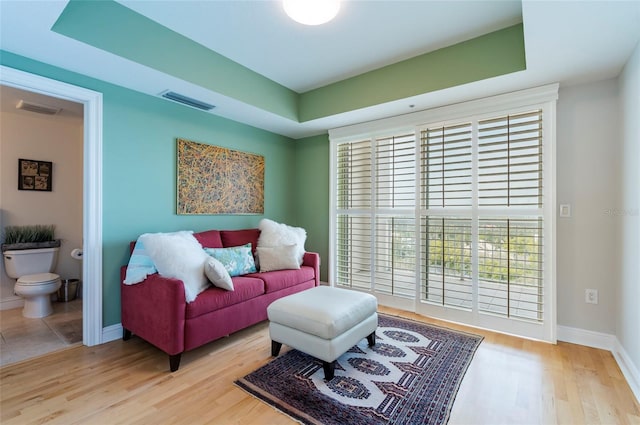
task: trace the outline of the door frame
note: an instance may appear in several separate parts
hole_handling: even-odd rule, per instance
[[[83,179],[83,260],[82,270],[83,292],[83,344],[89,346],[103,343],[103,319],[102,236],[102,134],[103,107],[102,93],[4,66],[0,66],[0,84],[79,103],[84,104]]]

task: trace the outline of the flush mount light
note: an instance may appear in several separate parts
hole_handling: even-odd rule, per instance
[[[323,24],[333,19],[337,14],[340,8],[340,0],[283,0],[283,7],[288,16],[300,23],[307,25],[318,25]]]

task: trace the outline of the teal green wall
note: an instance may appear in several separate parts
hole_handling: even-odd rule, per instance
[[[519,24],[510,27],[368,72],[301,94],[299,104],[299,121],[304,122],[319,118],[414,96],[510,73],[525,70],[526,64],[523,25]]]
[[[290,119],[297,120],[298,93],[291,90],[151,20],[116,2],[104,0],[97,1],[71,0],[51,29],[56,32],[155,69]]]
[[[296,225],[305,228],[308,236],[305,248],[309,251],[321,253],[321,279],[326,282],[328,278],[329,239],[329,219],[330,155],[328,134],[296,140],[296,185],[295,191],[298,195],[296,209]]]
[[[295,222],[295,207],[297,203],[295,176],[296,143],[291,139],[195,110],[161,99],[139,93],[2,51],[0,55],[0,64],[90,89],[103,93],[103,326],[120,323],[119,268],[128,261],[128,243],[142,233],[188,229],[196,231],[217,228],[237,228],[256,227],[262,215],[199,216],[176,216],[176,137],[265,155],[265,217],[287,223]]]

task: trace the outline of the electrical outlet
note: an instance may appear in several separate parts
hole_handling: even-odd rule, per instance
[[[585,302],[587,303],[594,304],[598,304],[598,291],[594,289],[586,289],[585,292]]]

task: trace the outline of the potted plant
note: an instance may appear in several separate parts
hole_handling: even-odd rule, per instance
[[[2,251],[13,250],[35,249],[40,248],[60,247],[61,241],[54,238],[55,225],[24,225],[22,226],[6,226],[4,230],[4,242],[2,245]]]

